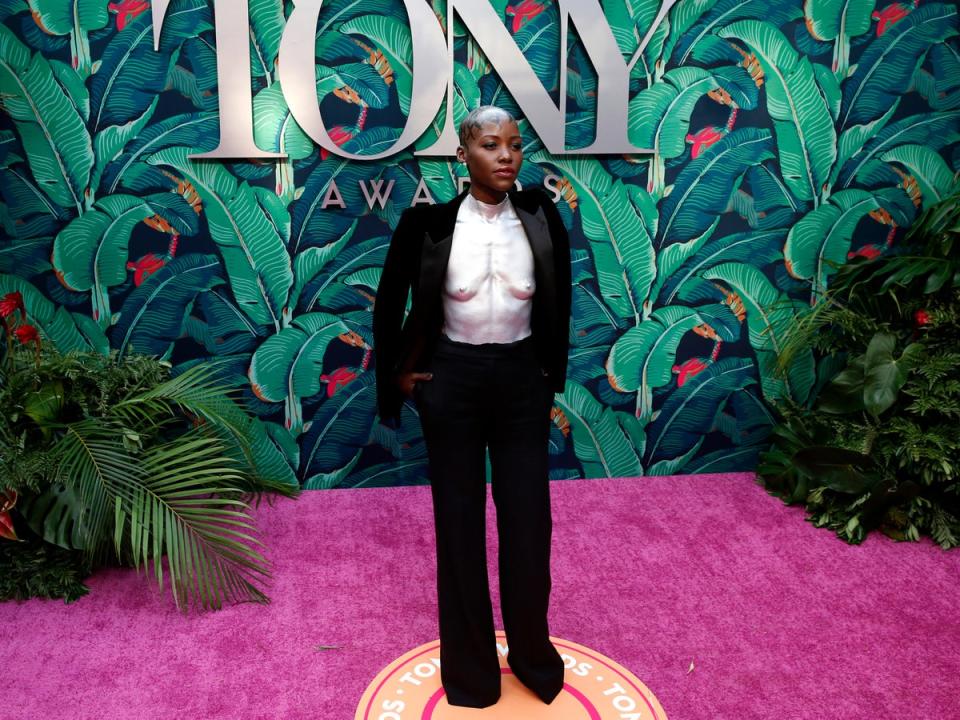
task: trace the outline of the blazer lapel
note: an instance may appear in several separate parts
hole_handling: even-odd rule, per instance
[[[458,210],[467,193],[463,192],[451,201],[434,207],[428,216],[430,220],[427,225],[422,243],[418,298],[424,307],[430,306],[432,301],[440,296],[439,292],[444,278],[449,258]]]
[[[545,214],[539,206],[534,213],[520,207],[520,203],[514,202],[514,208],[528,238],[534,258],[537,283],[537,291],[534,296],[535,300],[546,303],[546,307],[552,307],[556,296],[555,287],[553,249]]]

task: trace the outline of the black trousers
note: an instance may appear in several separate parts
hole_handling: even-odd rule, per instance
[[[537,362],[532,337],[514,343],[476,345],[454,342],[443,336],[429,367],[434,379],[417,383],[414,392],[426,441],[436,529],[441,678],[449,704],[485,708],[500,697],[500,675],[486,565],[485,532],[486,487],[485,450],[489,448],[492,471],[492,491],[497,513],[501,607],[509,649],[508,662],[513,673],[545,702],[550,703],[563,687],[563,662],[549,639],[547,614],[551,582],[549,564],[552,526],[548,477],[548,444],[552,391]]]

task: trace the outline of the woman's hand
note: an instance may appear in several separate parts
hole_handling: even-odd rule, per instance
[[[397,384],[403,394],[408,397],[412,397],[416,382],[421,381],[431,381],[433,376],[432,373],[414,372],[408,372],[397,375]]]

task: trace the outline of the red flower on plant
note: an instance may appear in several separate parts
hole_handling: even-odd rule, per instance
[[[334,126],[328,133],[335,144],[339,147],[343,145],[348,141],[353,138],[353,134],[348,129],[343,126]],[[323,160],[331,153],[322,147],[320,153],[321,160]]]
[[[506,6],[506,15],[513,17],[512,32],[515,33],[521,28],[523,24],[544,11],[544,6],[535,0],[524,0],[515,6]]]
[[[0,491],[0,538],[17,541],[18,540],[9,511],[16,505],[18,495],[14,489],[8,489],[10,490]]]
[[[709,366],[698,358],[691,358],[681,364],[672,366],[672,371],[678,375],[677,383],[678,387],[682,387],[687,380],[695,376],[707,368]]]
[[[14,332],[15,335],[20,343],[25,345],[32,342],[39,343],[39,334],[36,328],[32,325],[25,324],[18,327]]]
[[[706,148],[720,140],[725,135],[722,131],[713,126],[708,126],[693,134],[687,134],[685,140],[693,145],[691,152],[691,158],[697,158],[700,153]]]
[[[878,21],[876,32],[876,36],[881,36],[892,26],[904,18],[910,11],[913,7],[898,3],[893,3],[880,10],[873,12],[871,18]]]
[[[867,244],[858,249],[859,250],[849,252],[847,256],[848,259],[852,259],[856,257],[863,257],[869,260],[875,259],[881,255],[882,251],[872,244]]]
[[[135,286],[139,287],[145,278],[153,274],[165,265],[166,260],[151,253],[148,253],[135,262],[127,262],[126,269],[134,271],[134,282]]]
[[[149,0],[121,0],[120,2],[108,4],[108,9],[117,14],[116,26],[118,31],[122,31],[128,22],[136,17],[150,7]]]
[[[929,324],[931,320],[929,315],[926,310],[921,309],[914,312],[914,322],[917,327],[921,327]]]
[[[340,388],[345,386],[356,378],[356,373],[344,367],[337,369],[329,375],[321,375],[320,380],[327,383],[327,396],[332,397]]]
[[[18,311],[25,316],[25,310],[22,295],[18,290],[7,294],[0,298],[0,317],[6,318]]]

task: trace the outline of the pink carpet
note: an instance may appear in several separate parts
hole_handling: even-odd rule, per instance
[[[747,474],[555,482],[553,488],[555,525],[551,633],[598,650],[632,670],[657,696],[671,720],[826,719],[960,719],[960,622],[956,606],[960,577],[960,552],[944,552],[928,541],[901,544],[876,535],[857,548],[804,521],[802,512],[767,495]],[[167,593],[161,595],[132,571],[105,571],[90,579],[91,594],[71,605],[49,600],[0,604],[0,719],[194,718],[352,720],[358,698],[375,673],[404,652],[436,637],[429,490],[420,487],[310,492],[299,498],[256,511],[275,571],[269,607],[247,604],[204,615],[180,616]]]

